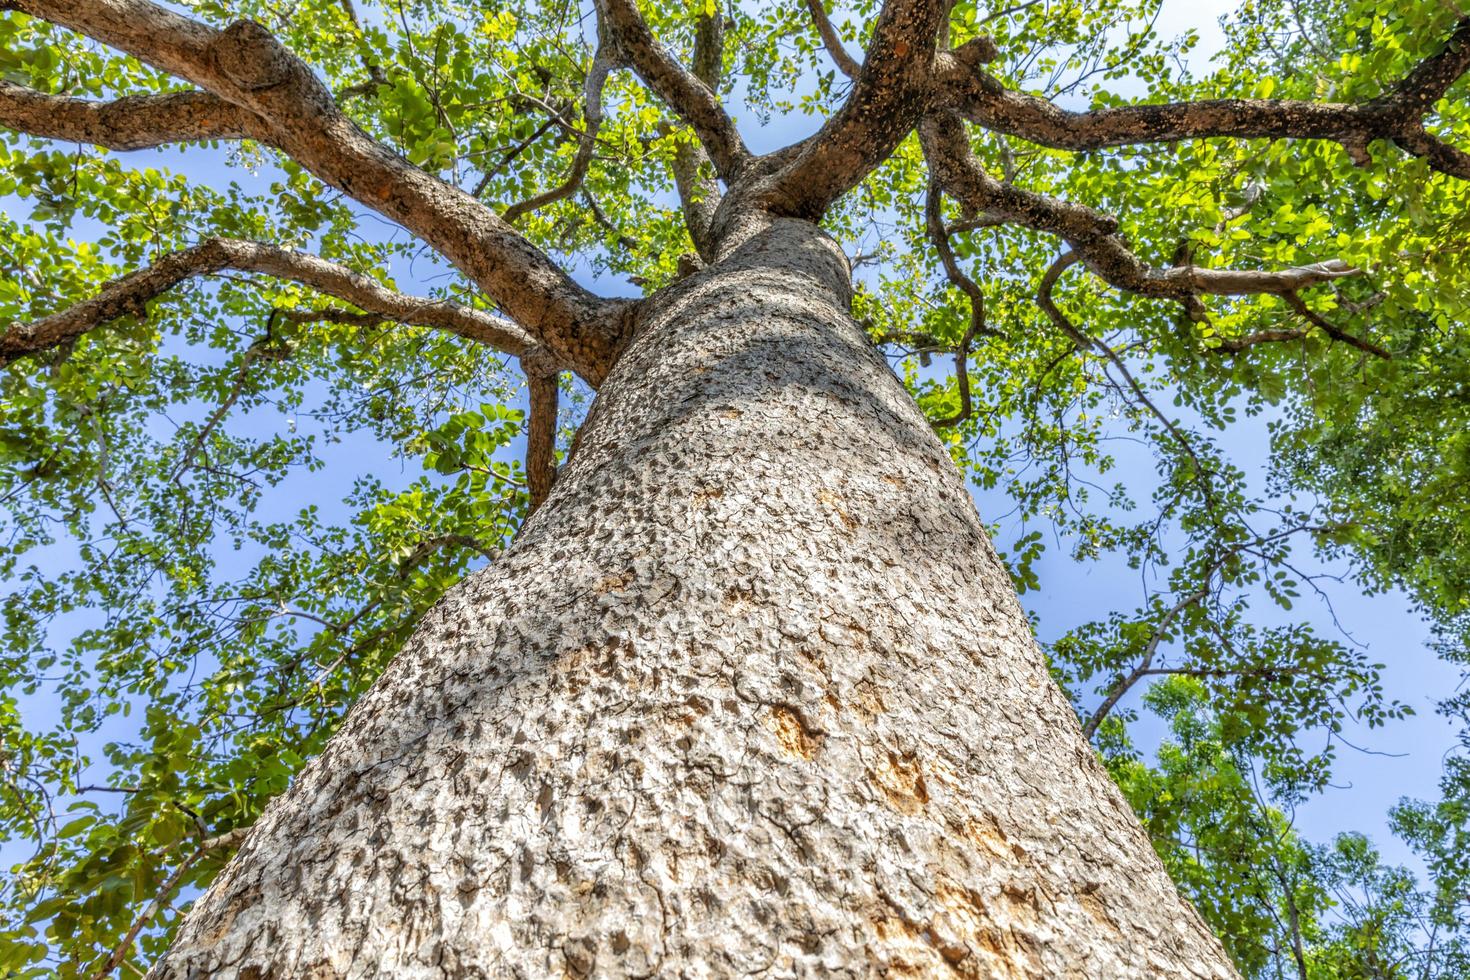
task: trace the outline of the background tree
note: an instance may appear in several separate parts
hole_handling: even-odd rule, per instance
[[[569,452],[587,399],[669,307],[741,264],[740,245],[774,218],[819,222],[853,260],[851,307],[971,481],[1010,494],[1027,528],[1005,557],[1017,588],[1031,589],[1048,527],[1082,560],[1121,554],[1151,586],[1147,603],[1070,630],[1047,649],[1052,667],[1172,873],[1246,973],[1454,975],[1462,953],[1464,766],[1446,769],[1445,801],[1398,808],[1394,826],[1425,855],[1434,880],[1423,894],[1353,838],[1322,852],[1293,837],[1285,813],[1329,782],[1336,734],[1353,717],[1376,725],[1401,715],[1360,650],[1262,612],[1312,590],[1314,553],[1374,588],[1402,587],[1440,624],[1447,656],[1462,656],[1467,607],[1464,274],[1465,83],[1470,27],[1453,4],[1246,3],[1213,70],[1185,61],[1193,41],[1156,35],[1157,3],[764,5],[760,7],[341,2],[188,4],[188,15],[136,0],[7,4],[0,122],[14,135],[5,151],[4,405],[0,458],[7,507],[2,817],[9,837],[31,846],[6,889],[5,972],[80,975],[147,968],[173,939],[183,902],[211,882],[267,804],[322,747],[432,607],[468,570],[499,560]],[[897,894],[874,923],[869,961],[921,968],[1032,961],[1019,899],[946,908]],[[863,502],[816,467],[769,479],[848,533],[886,522],[922,556],[924,533],[889,513],[925,512],[931,489],[912,484]],[[735,686],[749,717],[800,761],[845,732],[795,694]],[[587,547],[600,511],[573,472],[515,548],[525,558]],[[904,744],[870,767],[901,822],[939,789]],[[602,970],[637,944],[562,923],[547,926],[561,968]],[[1172,738],[1152,767],[1130,746],[1131,694],[1165,676],[1143,705],[1170,721]],[[592,576],[583,593],[703,613],[687,600],[650,598],[649,572],[628,566]],[[1274,450],[1264,488],[1231,457],[1231,430],[1263,417]],[[822,121],[814,136],[760,154],[752,125],[808,115]],[[802,341],[773,354],[773,390],[833,352]],[[799,429],[751,430],[723,446],[755,463]],[[591,460],[605,465],[621,402],[604,390]],[[743,580],[721,595],[747,616],[781,601]],[[360,468],[363,449],[378,443],[405,461],[400,476]],[[782,262],[833,291],[834,272],[799,248]],[[929,635],[993,636],[955,607]],[[1146,446],[1156,480],[1114,446],[1122,434]],[[784,833],[810,853],[822,839],[800,813]],[[980,711],[989,688],[959,686],[959,710]],[[746,411],[735,397],[672,418]],[[713,477],[690,492],[705,505],[730,491]],[[873,708],[858,680],[832,697]],[[724,940],[734,956],[761,946],[755,934]],[[804,783],[771,794],[800,812]],[[867,371],[855,347],[838,345],[847,371]],[[696,716],[719,700],[680,691]],[[1002,629],[1017,665],[1035,659]],[[1076,734],[1046,715],[1058,747]],[[674,484],[710,465],[693,456]]]

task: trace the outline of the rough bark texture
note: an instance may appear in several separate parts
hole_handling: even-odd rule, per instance
[[[1356,275],[1360,272],[1338,259],[1283,270],[1215,269],[1193,265],[1153,268],[1139,258],[1117,233],[1118,220],[1091,208],[1020,188],[992,177],[982,169],[959,117],[936,113],[919,127],[930,170],[946,191],[973,211],[1053,234],[1065,240],[1094,273],[1110,284],[1140,295],[1184,299],[1200,294],[1226,295],[1287,294],[1339,278]]]
[[[231,140],[264,135],[264,126],[256,116],[208,93],[190,92],[132,96],[106,102],[52,96],[0,79],[0,126],[39,137],[92,144],[120,151],[138,150],[177,142],[199,140]]]
[[[534,341],[514,323],[484,311],[451,302],[404,295],[386,288],[366,274],[306,253],[257,242],[226,238],[209,238],[194,247],[165,254],[149,266],[107,283],[96,296],[29,323],[9,325],[0,336],[0,367],[14,359],[70,343],[97,326],[130,315],[146,315],[146,304],[187,279],[230,269],[261,274],[308,285],[322,294],[345,300],[374,315],[368,322],[384,319],[444,330],[518,355],[534,347]],[[294,318],[303,321],[317,316],[306,312]]]
[[[451,262],[519,323],[595,386],[624,342],[624,305],[593,296],[481,202],[408,161],[361,130],[340,110],[317,74],[260,24],[243,19],[220,31],[146,0],[15,0],[10,6],[99,40],[161,70],[191,82],[258,118],[265,131],[259,138],[279,148],[327,184],[402,225]]]
[[[848,315],[846,260],[812,225],[781,220],[647,305],[635,340],[606,379],[572,461],[508,555],[451,592],[350,715],[337,737],[263,817],[236,858],[194,910],[154,977],[691,976],[1229,977],[1226,955],[1176,891],[1052,681],[958,473],[898,381]]]

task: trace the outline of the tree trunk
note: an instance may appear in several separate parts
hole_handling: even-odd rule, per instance
[[[154,977],[690,976],[1226,977],[1234,974],[1220,946],[1176,890],[1054,684],[957,471],[897,379],[848,314],[848,266],[836,247],[812,225],[781,220],[647,305],[638,336],[605,380],[573,460],[506,558],[454,588],[286,794],[270,806],[241,851],[191,913]]]

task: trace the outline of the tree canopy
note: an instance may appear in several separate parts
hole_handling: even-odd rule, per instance
[[[90,976],[145,967],[163,950],[184,908],[449,586],[502,551],[547,487],[623,337],[628,306],[716,257],[722,230],[745,206],[821,222],[853,259],[857,315],[978,488],[1009,496],[1022,534],[998,540],[1024,602],[1045,548],[1135,569],[1148,594],[1137,606],[1043,634],[1054,673],[1177,880],[1249,976],[1463,976],[1467,970],[1469,738],[1445,766],[1442,801],[1398,804],[1392,826],[1425,862],[1427,881],[1384,863],[1362,834],[1308,842],[1291,829],[1290,809],[1328,788],[1345,726],[1391,724],[1409,709],[1383,695],[1383,666],[1340,634],[1312,627],[1319,575],[1349,576],[1364,592],[1400,590],[1436,627],[1441,655],[1464,664],[1470,615],[1470,266],[1470,20],[1449,1],[1247,0],[1228,20],[1226,48],[1207,60],[1154,27],[1162,0],[718,4],[441,0],[195,0],[164,9],[145,0],[11,0],[1,6],[0,289],[0,576],[0,829],[14,873],[0,890],[0,976]],[[1236,458],[1244,430],[1265,432],[1268,462]],[[1157,753],[1137,733],[1145,713],[1168,726]],[[1442,709],[1470,723],[1470,692]],[[812,134],[763,153],[772,132]]]

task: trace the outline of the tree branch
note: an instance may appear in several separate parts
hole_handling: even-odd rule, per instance
[[[715,244],[711,234],[714,217],[722,198],[718,183],[705,169],[710,166],[709,158],[701,146],[681,141],[676,147],[671,167],[685,223],[697,252],[704,261],[713,261],[715,254]]]
[[[1117,369],[1136,398],[1163,426],[1189,457],[1207,495],[1213,498],[1207,471],[1190,441],[1172,420],[1160,410],[1144,391],[1120,355],[1101,339],[1085,333],[1076,327],[1071,321],[1055,304],[1052,292],[1061,275],[1080,259],[1077,252],[1065,252],[1056,259],[1043,276],[1039,286],[1037,298],[1038,305],[1058,329],[1065,333],[1079,350],[1101,354]]]
[[[220,31],[146,0],[14,0],[14,8],[76,31],[188,81],[258,116],[268,129],[262,140],[282,150],[325,182],[403,225],[454,264],[515,320],[553,349],[563,361],[595,385],[602,379],[626,338],[625,301],[603,300],[586,291],[480,201],[415,166],[364,133],[340,111],[330,93],[310,68],[257,23],[242,20]]]
[[[131,96],[103,102],[51,95],[0,80],[0,126],[37,137],[99,146],[116,151],[131,151],[180,142],[258,138],[266,133],[262,121],[252,113],[208,93],[194,91]]]
[[[511,225],[521,216],[571,196],[580,188],[587,174],[596,146],[596,141],[603,119],[603,92],[608,74],[614,66],[610,51],[604,46],[598,47],[584,84],[584,120],[577,150],[568,177],[558,186],[507,208],[501,217]]]
[[[1437,52],[1420,62],[1381,100],[1395,105],[1416,119],[1432,109],[1433,105],[1445,95],[1451,85],[1470,69],[1470,14],[1460,18],[1451,34]]]
[[[486,545],[472,536],[460,534],[445,534],[424,540],[415,546],[413,550],[398,563],[396,574],[400,579],[405,578],[431,555],[446,548],[459,548],[475,551],[488,560],[493,562],[501,556],[500,550]],[[361,618],[359,613],[354,619]],[[330,667],[325,673],[331,673]]]
[[[806,0],[814,24],[826,51],[840,71],[849,78],[857,78],[861,73],[862,67],[846,50],[839,35],[827,14],[822,0]]]
[[[559,368],[544,348],[536,348],[523,355],[520,360],[528,381],[530,407],[525,464],[530,501],[530,512],[534,513],[549,495],[556,477],[555,446],[560,386]]]
[[[979,285],[961,269],[953,251],[943,219],[942,190],[932,177],[927,188],[925,207],[926,230],[939,255],[948,280],[966,295],[970,313],[968,326],[955,353],[955,370],[961,405],[959,411],[954,415],[934,422],[935,427],[948,427],[957,425],[967,419],[973,412],[972,395],[968,371],[968,360],[971,345],[978,334],[987,333],[985,296]]]
[[[1411,129],[1395,137],[1394,142],[1402,149],[1414,156],[1422,158],[1435,170],[1464,180],[1470,180],[1470,153],[1449,145],[1421,128]]]
[[[132,925],[102,967],[92,975],[92,980],[104,980],[124,961],[138,934],[162,909],[185,875],[196,862],[211,852],[238,847],[242,843],[250,828],[244,826],[202,841],[193,852],[183,859],[175,870],[163,884],[148,907]]]
[[[1152,673],[1152,663],[1160,644],[1175,619],[1190,606],[1206,598],[1209,593],[1209,580],[1206,586],[1187,595],[1166,612],[1154,630],[1139,662],[1130,673],[1119,678],[1109,691],[1104,700],[1082,726],[1084,738],[1089,740],[1093,738],[1098,728],[1122,698],[1138,681]]]
[[[1214,579],[1231,559],[1243,552],[1280,542],[1300,532],[1320,532],[1330,529],[1320,525],[1298,525],[1230,547],[1205,570],[1203,585],[1182,598],[1166,611],[1153,631],[1138,663],[1131,672],[1118,678],[1103,701],[1082,726],[1084,737],[1089,740],[1125,694],[1140,680],[1148,676],[1168,674],[1184,674],[1194,676],[1217,676],[1246,675],[1268,672],[1269,668],[1240,668],[1235,670],[1207,668],[1156,668],[1152,666],[1159,646],[1175,620],[1191,606],[1209,597]],[[1291,673],[1290,667],[1272,672]]]
[[[1340,341],[1381,359],[1388,360],[1392,359],[1392,355],[1382,347],[1346,333],[1328,321],[1309,307],[1296,292],[1283,293],[1283,299],[1292,310],[1335,340]]]
[[[593,195],[584,187],[582,191],[582,198],[592,216],[594,222],[613,235],[617,245],[630,253],[636,252],[639,243],[625,234],[618,227],[605,213]]]
[[[672,166],[673,175],[687,229],[700,257],[706,261],[713,261],[715,253],[715,244],[711,235],[711,226],[722,197],[718,182],[711,174],[715,167],[701,144],[681,141],[676,145]],[[722,15],[717,12],[713,15],[701,15],[696,24],[693,66],[694,75],[714,92],[718,90],[723,69],[724,23]]]
[[[13,325],[0,336],[0,364],[68,343],[96,327],[128,315],[144,315],[145,304],[186,279],[231,268],[297,282],[350,303],[383,319],[442,329],[517,355],[532,346],[535,340],[513,324],[483,311],[452,303],[407,296],[388,289],[367,276],[315,256],[270,245],[233,239],[211,238],[193,247],[164,255],[151,266],[107,283],[94,297],[27,324]]]
[[[752,157],[712,87],[681,65],[654,36],[636,6],[636,0],[600,0],[601,19],[622,56],[640,78],[677,115],[694,129],[720,176],[728,182],[735,180]]]
[[[504,152],[498,161],[484,169],[476,185],[469,193],[478,200],[493,180],[511,163],[545,134],[549,130],[560,123],[559,115],[561,110],[557,110],[538,125],[532,133]]]
[[[1064,238],[1087,267],[1111,285],[1139,295],[1186,300],[1199,294],[1232,295],[1272,294],[1284,296],[1327,281],[1360,274],[1338,259],[1279,271],[1212,269],[1190,264],[1158,269],[1143,262],[1118,238],[1116,219],[1087,207],[1005,184],[986,173],[971,151],[963,124],[954,115],[938,114],[925,119],[920,130],[927,159],[945,191],[972,210]]]
[[[782,167],[758,189],[755,199],[773,214],[815,220],[830,204],[888,158],[929,107],[934,96],[935,64],[963,66],[971,72],[996,56],[995,46],[986,38],[977,38],[953,52],[936,55],[935,43],[950,6],[942,0],[886,0],[878,19],[860,72],[847,99],[814,136],[782,152]]]
[[[289,348],[277,342],[272,329],[276,317],[273,313],[268,323],[266,335],[253,342],[242,355],[229,392],[199,428],[186,451],[172,469],[169,476],[170,481],[177,481],[181,475],[190,468],[211,435],[244,393],[249,374],[256,361],[279,361],[290,355]]]
[[[1449,146],[1423,130],[1423,118],[1454,82],[1470,68],[1470,17],[1463,17],[1439,51],[1422,61],[1384,95],[1364,103],[1331,103],[1300,100],[1225,99],[1107,108],[1082,112],[1066,111],[1044,98],[1007,89],[1001,81],[984,71],[950,70],[941,81],[944,103],[968,120],[987,129],[1057,149],[1084,151],[1131,144],[1216,137],[1325,139],[1341,143],[1358,159],[1372,140],[1388,139],[1442,172],[1470,180],[1470,155]]]
[[[1252,347],[1264,344],[1288,342],[1305,338],[1309,335],[1309,331],[1301,328],[1258,330],[1240,337],[1222,339],[1216,346],[1209,348],[1209,352],[1234,354],[1241,353]]]

